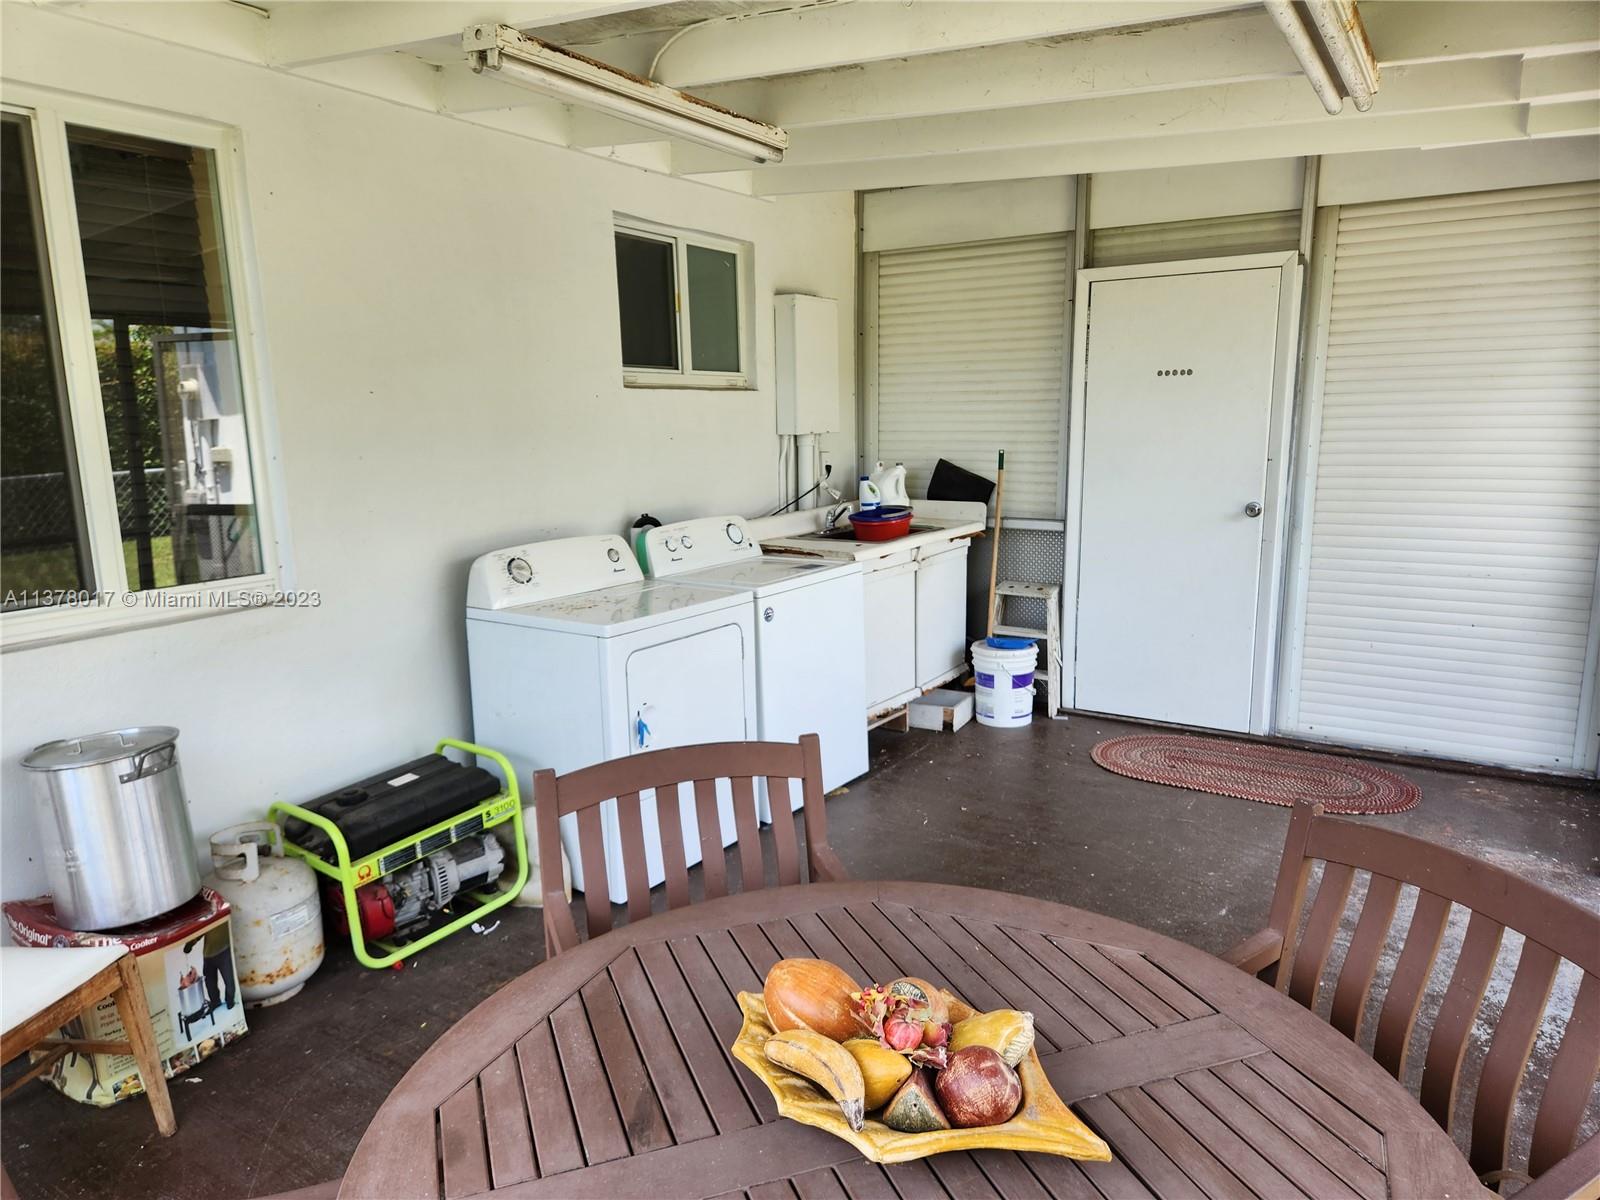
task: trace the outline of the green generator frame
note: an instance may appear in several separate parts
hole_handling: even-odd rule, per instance
[[[507,759],[496,750],[448,737],[438,742],[433,753],[442,753],[448,748],[495,762],[505,783],[499,795],[353,861],[340,828],[320,814],[285,801],[270,805],[267,818],[281,824],[290,819],[301,820],[327,834],[335,854],[331,863],[284,838],[285,853],[307,863],[315,871],[339,884],[356,959],[369,968],[388,968],[513,901],[527,883],[529,874],[522,805],[515,773]],[[355,891],[460,840],[486,832],[508,820],[513,824],[518,874],[510,890],[470,893],[477,906],[403,944],[375,938],[369,944],[385,953],[375,956],[363,934]]]

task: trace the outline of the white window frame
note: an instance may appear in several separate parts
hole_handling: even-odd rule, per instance
[[[622,367],[625,387],[734,390],[748,390],[754,388],[751,247],[749,243],[694,231],[662,225],[617,214],[613,224],[613,252],[617,233],[670,244],[673,248],[674,276],[674,305],[676,311],[679,369]],[[692,369],[691,315],[687,287],[687,249],[691,245],[735,255],[738,292],[735,305],[741,369],[736,372],[705,371]]]
[[[254,315],[260,308],[243,185],[239,133],[231,127],[6,81],[3,109],[26,119],[36,165],[45,246],[73,444],[94,579],[89,595],[64,596],[60,603],[0,613],[0,651],[263,606],[296,602],[281,533],[285,523],[276,497],[281,494],[277,439],[261,400],[268,392],[263,339]],[[129,590],[67,145],[67,126],[89,127],[201,148],[213,152],[235,345],[250,449],[250,467],[263,571],[229,580],[136,591]]]

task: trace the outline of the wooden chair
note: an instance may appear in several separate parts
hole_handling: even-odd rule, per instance
[[[753,780],[766,778],[770,795],[780,798],[772,827],[779,885],[802,883],[794,821],[787,809],[791,778],[802,781],[809,879],[831,881],[849,878],[827,841],[820,744],[816,734],[806,734],[797,744],[766,742],[713,743],[665,749],[612,760],[560,776],[547,769],[534,773],[538,853],[544,890],[544,917],[547,953],[552,956],[580,942],[563,890],[558,820],[567,814],[577,814],[588,934],[594,936],[612,929],[612,915],[599,805],[616,799],[630,922],[650,916],[651,904],[641,818],[641,792],[654,789],[669,909],[690,903],[679,809],[679,783],[693,782],[705,899],[728,894],[716,782],[730,780],[743,890],[754,890],[766,884]]]
[[[1470,910],[1465,938],[1425,1047],[1420,1102],[1448,1131],[1472,1026],[1495,966],[1506,928],[1525,936],[1509,994],[1491,1038],[1471,1113],[1470,1162],[1486,1182],[1551,1174],[1551,1182],[1600,1171],[1600,1140],[1591,1138],[1578,1152],[1573,1147],[1600,1065],[1600,917],[1569,900],[1476,858],[1403,834],[1325,816],[1320,805],[1299,803],[1292,816],[1266,927],[1224,956],[1313,1010],[1324,993],[1324,972],[1358,870],[1371,876],[1345,958],[1332,987],[1330,1022],[1352,1040],[1361,1041],[1379,962],[1404,884],[1418,888],[1415,909],[1376,1016],[1374,1058],[1397,1079],[1405,1080],[1408,1049],[1453,903]],[[1525,1176],[1507,1163],[1513,1112],[1560,961],[1573,962],[1584,974],[1539,1104]],[[1307,913],[1310,867],[1318,860],[1326,865]],[[1536,1183],[1518,1194],[1532,1200],[1546,1190]],[[1567,1195],[1566,1181],[1550,1195]]]
[[[35,1048],[47,1052],[0,1092],[0,1096],[9,1095],[24,1083],[46,1072],[67,1052],[129,1054],[134,1058],[160,1134],[171,1137],[177,1126],[136,957],[121,946],[88,947],[6,947],[0,950],[0,1063],[6,1063]],[[50,1036],[107,997],[113,998],[127,1040],[90,1041]]]

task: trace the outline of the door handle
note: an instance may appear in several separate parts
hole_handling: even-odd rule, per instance
[[[1261,503],[1257,501],[1251,501],[1246,504],[1243,509],[1244,515],[1250,518],[1258,518],[1262,515],[1263,507]]]

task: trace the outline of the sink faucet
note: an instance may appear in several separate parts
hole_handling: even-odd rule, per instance
[[[852,509],[851,503],[846,501],[835,505],[829,509],[825,516],[823,528],[823,533],[832,533],[838,525],[839,521]]]

